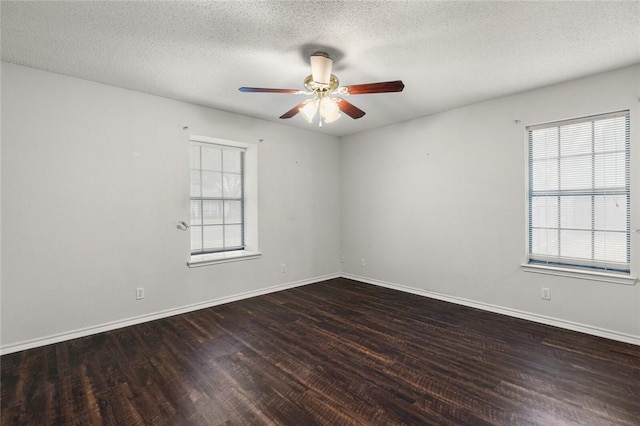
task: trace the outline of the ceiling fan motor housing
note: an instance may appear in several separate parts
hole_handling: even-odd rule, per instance
[[[314,80],[313,75],[307,76],[304,81],[304,86],[310,91],[318,95],[318,96],[325,95],[335,90],[339,85],[339,80],[335,75],[331,74],[330,78],[328,83],[320,83]]]
[[[310,61],[313,79],[315,83],[327,85],[330,84],[331,77],[332,65],[333,61],[327,53],[323,52],[316,52],[310,57]]]

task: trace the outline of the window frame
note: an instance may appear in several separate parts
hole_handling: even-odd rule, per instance
[[[614,112],[587,116],[566,120],[562,120],[532,125],[525,127],[525,143],[526,149],[525,170],[526,206],[525,210],[526,244],[526,256],[522,266],[524,271],[564,276],[625,284],[634,284],[636,279],[631,273],[632,264],[630,239],[632,234],[631,225],[631,192],[630,170],[631,166],[630,121],[631,113],[628,109]],[[552,262],[541,260],[544,256],[532,254],[532,230],[533,224],[532,209],[532,183],[531,179],[532,167],[532,159],[531,132],[538,129],[551,128],[586,122],[592,122],[621,116],[627,116],[626,133],[625,160],[627,167],[625,180],[627,207],[627,228],[625,232],[627,239],[627,255],[628,271],[619,271],[567,262]],[[596,196],[597,190],[589,190],[592,196]],[[592,149],[590,156],[597,155]],[[563,190],[559,189],[555,192],[561,194]],[[570,196],[570,190],[567,194],[557,196]],[[592,224],[591,231],[596,231]],[[559,224],[558,230],[562,229]],[[563,157],[559,156],[558,161]]]
[[[191,135],[188,142],[189,151],[194,142],[198,144],[209,144],[227,147],[235,150],[240,149],[244,150],[243,173],[243,206],[242,211],[244,228],[243,230],[244,248],[204,253],[191,253],[191,232],[189,232],[189,252],[190,256],[187,264],[190,268],[228,262],[255,259],[262,256],[258,245],[258,221],[257,162],[258,144],[195,135]],[[188,195],[190,210],[191,196],[190,191]]]

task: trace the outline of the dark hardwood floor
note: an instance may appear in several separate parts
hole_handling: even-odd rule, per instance
[[[356,424],[379,425],[640,425],[640,347],[550,327],[344,279],[335,279],[75,340],[3,356],[1,360],[1,425],[213,425],[220,424],[345,425]]]

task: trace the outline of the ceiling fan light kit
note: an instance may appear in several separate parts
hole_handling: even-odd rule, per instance
[[[316,113],[318,110],[320,113],[319,125],[321,126],[323,121],[326,123],[332,123],[342,116],[338,104],[339,100],[328,96],[324,96],[320,98],[310,99],[302,103],[305,105],[298,109],[302,116],[310,123],[312,123]]]
[[[344,113],[354,119],[358,119],[365,115],[365,112],[340,97],[330,95],[348,96],[349,95],[400,92],[404,89],[404,83],[400,80],[340,87],[338,78],[331,73],[333,62],[329,55],[324,52],[315,52],[310,58],[312,74],[306,77],[303,84],[306,90],[242,87],[238,89],[242,92],[302,94],[312,95],[312,98],[302,102],[282,115],[280,119],[288,119],[299,113],[311,124],[319,110],[318,123],[321,127],[323,122],[328,123],[336,121]]]

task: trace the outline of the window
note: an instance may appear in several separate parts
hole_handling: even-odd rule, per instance
[[[527,127],[528,137],[528,263],[535,264],[630,274],[630,126],[629,111],[620,112]]]
[[[253,145],[203,137],[192,137],[190,144],[190,246],[191,258],[188,266],[199,266],[206,264],[257,257],[261,254],[257,250],[257,203],[256,176],[257,172],[256,147]]]
[[[192,141],[190,151],[190,186],[191,250],[191,254],[220,252],[244,249],[244,231],[243,208],[244,203],[243,188],[244,150],[236,148]]]

